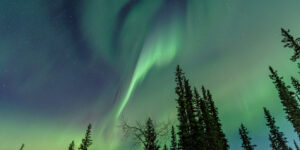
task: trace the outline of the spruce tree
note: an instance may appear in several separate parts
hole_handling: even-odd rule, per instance
[[[197,149],[206,150],[225,150],[229,149],[229,146],[221,125],[217,109],[214,104],[212,97],[209,91],[202,87],[202,96],[201,98],[196,88],[194,88],[194,95],[189,82],[183,74],[181,68],[177,65],[176,72],[176,76],[175,80],[177,85],[175,91],[178,97],[177,99],[178,107],[178,118],[179,122],[178,129],[179,140],[178,149],[183,150],[193,150]]]
[[[298,80],[296,78],[292,77],[291,78],[292,84],[295,90],[295,94],[299,101],[300,101],[300,84]]]
[[[292,48],[294,51],[294,53],[292,57],[291,56],[291,60],[295,62],[298,58],[299,60],[300,54],[300,38],[296,38],[296,40],[290,33],[289,34],[290,30],[286,30],[282,28],[281,30],[283,38],[282,42],[285,44],[284,47]]]
[[[68,150],[74,150],[74,145],[75,147],[74,141],[72,141],[69,146]]]
[[[287,119],[291,122],[294,128],[297,133],[299,138],[300,138],[300,110],[299,105],[296,99],[293,94],[285,84],[282,80],[282,77],[279,77],[277,73],[278,72],[272,69],[274,68],[270,67],[269,68],[269,69],[271,73],[270,78],[272,79],[275,86],[278,92],[279,96],[279,97],[281,100],[282,105],[284,106],[284,110],[287,115]]]
[[[285,137],[284,136],[283,132],[281,132],[279,131],[279,127],[277,127],[275,123],[276,123],[274,117],[272,117],[269,111],[269,110],[264,107],[264,112],[267,123],[266,124],[269,128],[270,133],[269,135],[269,139],[271,143],[270,146],[275,150],[289,150],[289,147],[287,145],[287,141]]]
[[[207,146],[205,148],[209,150],[218,150],[219,146],[218,145],[216,134],[217,135],[215,130],[214,129],[213,123],[213,119],[210,113],[208,101],[207,91],[202,85],[202,96],[200,99],[200,104],[201,110],[204,126],[205,131],[204,135],[205,139],[205,142]]]
[[[242,124],[241,123],[241,127],[239,129],[240,138],[242,141],[242,146],[244,149],[245,150],[254,150],[254,147],[256,147],[256,145],[251,144],[251,138],[248,136],[249,132],[248,132],[246,127]]]
[[[189,135],[188,122],[186,108],[186,102],[184,98],[184,82],[183,84],[184,75],[181,68],[180,69],[179,64],[176,69],[176,79],[175,77],[176,86],[175,91],[178,97],[177,100],[176,98],[178,104],[177,109],[177,115],[179,123],[178,128],[179,141],[178,145],[178,149],[183,150],[185,150],[191,145],[189,140],[188,139]]]
[[[145,142],[144,147],[145,145],[144,149],[147,150],[159,150],[160,146],[158,144],[157,138],[157,134],[154,128],[153,121],[152,122],[151,118],[148,118],[147,122],[146,123],[145,136]]]
[[[201,104],[203,99],[201,98],[197,89],[195,87],[194,89],[194,99],[196,114],[197,122],[200,134],[200,137],[199,137],[203,144],[202,146],[202,150],[206,150],[207,149],[207,145],[206,143],[207,141],[205,139],[205,125],[203,115],[201,108]],[[207,110],[205,111],[204,112],[204,113],[208,111]],[[204,109],[207,107],[203,108]]]
[[[88,146],[89,147],[92,145],[91,132],[92,125],[90,124],[89,124],[87,129],[86,132],[84,139],[82,139],[82,142],[79,148],[79,150],[88,150]]]
[[[170,150],[177,150],[177,141],[175,131],[174,126],[172,126],[171,135],[171,145]]]
[[[222,124],[221,126],[220,120],[218,116],[218,111],[216,107],[215,106],[214,102],[212,98],[212,96],[209,90],[207,90],[207,96],[209,108],[210,113],[212,120],[212,124],[214,128],[214,133],[217,135],[214,135],[218,144],[218,150],[227,150],[229,149],[228,140],[227,140],[225,135],[222,129]]]
[[[295,140],[293,140],[295,148],[297,149],[295,150],[300,150],[300,149]]]
[[[200,149],[204,146],[200,133],[199,126],[196,120],[196,114],[194,105],[194,101],[192,91],[188,80],[186,79],[184,79],[185,94],[186,106],[187,117],[188,121],[189,131],[188,139],[190,142],[190,144],[188,148],[186,148],[187,150]]]

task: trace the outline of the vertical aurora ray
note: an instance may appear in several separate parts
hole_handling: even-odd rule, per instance
[[[180,32],[178,32],[178,28],[177,26],[174,26],[167,30],[159,34],[163,34],[160,36],[156,34],[155,39],[150,39],[144,46],[137,63],[128,89],[124,97],[118,110],[116,118],[117,117],[118,118],[122,112],[130,98],[134,90],[139,82],[142,82],[143,79],[152,67],[157,66],[164,65],[171,61],[175,56],[177,51],[178,51],[180,39]],[[163,35],[166,31],[166,35]]]
[[[118,149],[121,144],[119,140],[115,140],[120,138],[120,134],[118,129],[119,119],[122,113],[125,108],[138,84],[142,82],[147,74],[152,68],[156,67],[160,67],[166,65],[172,61],[175,57],[181,46],[184,26],[184,19],[186,8],[186,0],[165,0],[161,7],[154,16],[152,23],[145,37],[141,47],[140,53],[138,58],[127,88],[120,98],[119,103],[111,113],[107,116],[106,121],[102,123],[100,131],[100,144],[101,148],[106,149]]]
[[[181,1],[174,1],[166,0],[160,11],[156,15],[157,18],[154,21],[152,28],[150,28],[149,33],[145,39],[141,52],[139,57],[132,77],[128,88],[124,96],[121,101],[115,117],[117,120],[120,116],[138,84],[143,81],[144,78],[151,69],[151,68],[156,67],[162,66],[167,64],[173,60],[180,47],[181,42],[184,18],[186,2],[185,0]]]

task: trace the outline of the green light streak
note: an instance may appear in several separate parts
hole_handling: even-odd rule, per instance
[[[118,119],[123,111],[131,96],[138,83],[142,82],[144,78],[152,67],[156,66],[159,67],[167,64],[173,60],[179,48],[181,40],[181,24],[179,20],[175,20],[169,24],[153,32],[149,36],[146,40],[141,53],[134,71],[134,73],[130,82],[129,87],[124,97],[121,102],[119,109],[117,110],[116,119]]]

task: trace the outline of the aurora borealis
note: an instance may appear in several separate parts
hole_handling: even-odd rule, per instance
[[[63,0],[0,0],[0,150],[18,149],[23,142],[27,150],[60,150],[67,149],[69,143],[74,139],[77,147],[88,123],[93,123],[93,149],[132,150],[132,142],[124,138],[118,130],[118,121],[121,116],[133,122],[137,120],[144,121],[149,115],[157,121],[176,120],[175,86],[174,79],[175,65],[180,64],[193,85],[199,87],[203,85],[210,89],[218,107],[223,127],[232,149],[240,149],[240,142],[238,134],[238,127],[242,121],[248,128],[258,149],[268,149],[269,145],[262,107],[267,106],[276,119],[278,124],[290,141],[297,138],[290,123],[286,121],[277,93],[268,75],[268,66],[272,65],[287,82],[290,75],[296,76],[296,65],[289,61],[292,52],[284,48],[281,42],[280,27],[290,28],[293,35],[300,36],[299,8],[300,2],[296,0],[267,0],[263,1],[255,0],[250,1],[230,0]]]

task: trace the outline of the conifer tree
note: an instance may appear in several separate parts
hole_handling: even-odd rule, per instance
[[[209,91],[202,87],[202,96],[201,98],[196,88],[194,88],[194,95],[189,82],[185,77],[182,72],[181,68],[177,65],[176,72],[176,76],[175,80],[177,85],[175,89],[177,95],[178,111],[178,118],[179,122],[178,129],[179,140],[178,149],[181,150],[193,150],[197,149],[206,150],[225,150],[229,149],[229,146],[221,125],[217,109],[214,104],[212,97]]]
[[[92,125],[90,124],[89,124],[87,129],[86,132],[84,139],[82,139],[82,142],[79,148],[79,150],[88,150],[88,146],[89,147],[92,145],[91,132]]]
[[[209,106],[208,101],[207,91],[202,85],[202,96],[200,99],[200,104],[201,110],[204,126],[205,131],[204,135],[205,139],[205,142],[207,146],[205,148],[209,150],[216,150],[219,148],[218,145],[216,136],[216,132],[214,129],[213,124],[213,120],[211,115],[210,114]]]
[[[172,126],[171,135],[171,145],[170,150],[177,150],[177,140],[175,132],[174,126]]]
[[[300,38],[296,38],[296,40],[290,33],[289,34],[290,30],[286,30],[282,28],[281,30],[283,38],[282,42],[285,44],[284,47],[292,48],[294,50],[294,54],[291,58],[291,60],[295,62],[298,58],[299,60],[300,54]]]
[[[207,90],[207,97],[208,101],[209,109],[211,116],[212,120],[212,124],[214,128],[215,133],[214,138],[215,136],[217,143],[218,141],[218,149],[221,150],[225,150],[229,149],[229,147],[228,142],[224,133],[222,129],[222,124],[221,126],[220,120],[218,116],[218,111],[216,107],[215,106],[214,102],[212,98],[212,96],[209,90]]]
[[[246,127],[242,124],[241,123],[241,127],[239,129],[240,138],[242,141],[242,146],[244,149],[245,150],[254,150],[254,147],[256,147],[256,145],[251,144],[251,138],[248,136],[249,132],[248,132]]]
[[[121,123],[121,126],[126,137],[132,137],[134,142],[136,142],[136,144],[141,144],[144,150],[156,150],[160,149],[158,138],[165,136],[169,131],[169,124],[161,124],[162,126],[154,124],[151,118],[148,118],[145,123],[141,123],[137,121],[136,125],[132,126],[133,125],[129,125],[124,119]]]
[[[269,139],[271,143],[270,146],[275,150],[289,150],[289,147],[287,145],[287,141],[282,132],[279,131],[279,127],[276,126],[274,117],[272,117],[269,111],[269,110],[264,107],[264,112],[267,123],[266,124],[269,128],[270,133],[269,135]]]
[[[295,94],[299,101],[300,101],[300,84],[298,80],[296,78],[292,77],[291,76],[292,84],[295,90]]]
[[[70,144],[68,149],[70,150],[74,150],[74,147],[75,145],[73,140]]]
[[[293,140],[295,148],[297,149],[295,150],[300,150],[300,149],[295,140]]]
[[[178,104],[177,109],[177,115],[179,123],[178,128],[179,141],[178,145],[178,149],[182,150],[186,150],[191,144],[189,143],[192,142],[188,140],[189,134],[188,124],[186,108],[186,102],[184,98],[184,82],[183,84],[184,75],[181,68],[180,69],[179,64],[176,69],[176,79],[175,77],[176,86],[175,91],[178,97],[177,100],[176,98]]]
[[[160,146],[158,144],[157,138],[157,134],[154,128],[153,121],[152,122],[151,118],[148,118],[147,122],[146,123],[145,136],[145,140],[146,142],[144,146],[145,146],[144,149],[147,150],[159,150]]]
[[[189,131],[188,139],[190,142],[189,148],[185,148],[189,150],[197,149],[201,149],[203,146],[204,145],[200,134],[199,126],[196,120],[196,114],[194,106],[193,97],[192,91],[188,80],[186,79],[184,79],[185,94],[186,106],[187,117],[188,121]]]
[[[207,145],[206,143],[207,141],[205,139],[205,126],[204,121],[203,114],[201,110],[201,104],[203,99],[201,98],[197,89],[195,87],[194,89],[194,102],[196,113],[198,126],[200,134],[200,137],[199,137],[203,144],[202,147],[203,150],[207,149]],[[204,109],[207,107],[203,108]],[[207,112],[206,110],[205,112]]]
[[[300,110],[299,105],[297,101],[293,95],[293,91],[292,93],[282,80],[282,77],[279,77],[277,73],[278,72],[272,69],[274,68],[270,67],[269,68],[271,73],[270,78],[272,79],[275,86],[278,92],[279,96],[280,100],[281,98],[281,103],[283,104],[285,113],[287,114],[287,118],[292,124],[294,128],[297,133],[299,138],[300,138]]]

